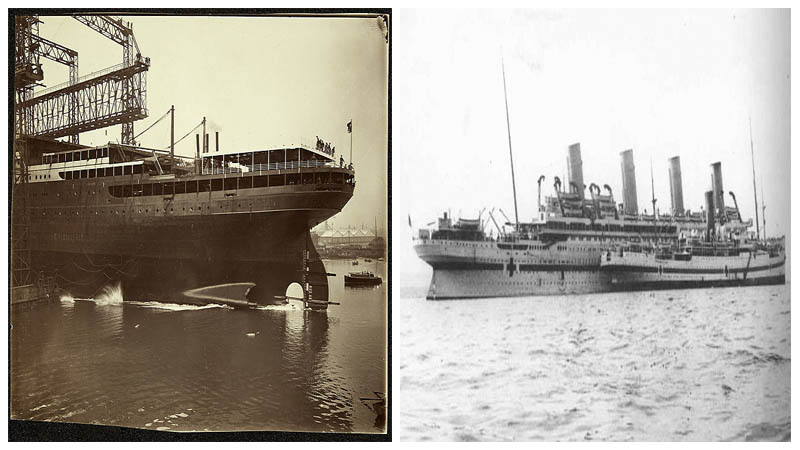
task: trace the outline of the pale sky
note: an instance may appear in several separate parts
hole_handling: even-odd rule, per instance
[[[331,222],[335,226],[373,227],[375,216],[381,229],[387,218],[388,46],[377,18],[154,17],[129,16],[142,55],[152,60],[147,79],[147,102],[149,117],[135,123],[135,133],[142,131],[174,105],[175,109],[175,140],[179,139],[206,116],[211,152],[214,148],[214,131],[220,132],[220,148],[246,151],[297,142],[300,137],[313,145],[316,135],[335,146],[337,154],[349,159],[350,139],[345,125],[353,119],[353,156],[357,185],[353,198]],[[69,17],[41,17],[40,35],[79,52],[79,75],[85,75],[122,62],[122,48],[85,25]],[[144,147],[167,148],[169,143],[169,122],[168,117],[138,139]],[[81,134],[81,145],[97,145],[120,139],[120,125],[108,129]],[[67,68],[42,58],[48,87],[68,80]],[[176,154],[191,156],[195,153],[195,139],[192,134],[176,146]]]
[[[449,208],[454,216],[476,217],[480,208],[502,208],[513,221],[513,204],[501,67],[501,54],[505,64],[520,221],[530,221],[536,210],[536,179],[545,174],[542,197],[553,194],[553,175],[565,179],[567,146],[581,142],[585,183],[610,184],[618,204],[622,199],[619,152],[634,149],[639,209],[650,209],[650,161],[652,157],[656,203],[661,212],[670,210],[667,158],[681,156],[685,208],[699,210],[710,184],[710,164],[721,160],[726,203],[732,203],[726,192],[735,192],[743,218],[755,219],[748,114],[751,118],[760,208],[762,180],[766,204],[767,232],[772,236],[790,233],[790,15],[788,10],[554,10],[404,11],[395,11],[393,86],[393,167],[394,256],[412,258],[408,213],[416,231]]]

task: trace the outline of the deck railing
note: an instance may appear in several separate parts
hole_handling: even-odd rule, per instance
[[[258,173],[271,170],[280,170],[304,168],[333,167],[338,167],[333,161],[315,160],[307,160],[305,161],[293,161],[270,163],[263,163],[248,165],[240,164],[232,165],[228,165],[224,167],[203,167],[202,174],[230,174],[253,173]]]

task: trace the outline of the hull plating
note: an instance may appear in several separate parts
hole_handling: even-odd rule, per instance
[[[233,283],[255,283],[247,293],[247,301],[263,304],[282,302],[273,297],[284,295],[289,284],[303,281],[302,274],[304,250],[309,249],[309,272],[324,273],[325,269],[310,239],[310,228],[339,212],[352,196],[353,188],[347,185],[312,184],[248,189],[231,192],[206,192],[147,197],[115,198],[110,195],[105,184],[108,180],[91,179],[74,182],[43,183],[29,187],[33,206],[29,208],[31,257],[34,270],[55,274],[60,288],[78,297],[92,297],[106,285],[121,283],[125,300],[163,301],[183,303],[210,303],[208,299],[183,295],[184,291]],[[327,277],[312,274],[307,277],[314,300],[328,300]]]
[[[661,262],[662,268],[658,264],[642,266],[642,260],[631,261],[632,255],[623,263],[616,259],[610,263],[603,248],[606,244],[599,241],[567,241],[547,246],[537,241],[528,241],[526,250],[501,249],[492,241],[460,241],[427,240],[416,243],[415,249],[419,256],[433,268],[433,275],[427,296],[428,300],[549,295],[562,295],[622,291],[778,284],[784,283],[785,256],[750,258],[744,255],[730,258],[694,258],[693,262],[673,261]]]

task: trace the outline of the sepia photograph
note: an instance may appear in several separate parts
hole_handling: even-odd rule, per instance
[[[15,65],[10,86],[9,231],[9,407],[11,440],[66,440],[69,435],[49,435],[35,424],[93,424],[150,433],[145,438],[160,439],[175,432],[288,432],[281,439],[389,439],[389,303],[390,11],[183,11],[88,12],[9,10],[9,62]]]
[[[394,440],[408,441],[791,441],[790,170],[790,21],[789,9],[552,10],[396,10],[393,92],[399,100],[393,105],[392,207]]]

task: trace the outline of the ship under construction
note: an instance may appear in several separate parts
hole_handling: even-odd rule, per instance
[[[151,62],[140,53],[130,23],[108,15],[81,15],[73,17],[123,47],[123,63],[97,73],[78,77],[78,52],[39,36],[39,16],[15,17],[15,125],[11,244],[11,303],[31,297],[65,292],[77,297],[91,298],[107,285],[120,283],[126,299],[186,303],[220,303],[244,307],[287,302],[286,289],[292,282],[302,285],[304,306],[323,310],[329,306],[327,272],[310,239],[309,229],[340,211],[354,194],[355,169],[336,162],[328,146],[302,143],[254,150],[218,151],[211,151],[204,117],[202,135],[196,135],[196,153],[193,159],[174,155],[174,126],[169,150],[148,148],[135,143],[134,122],[148,116],[146,101],[146,75]],[[90,147],[79,144],[79,133],[122,124],[121,142]],[[40,90],[44,77],[40,57],[69,66],[70,82]]]

